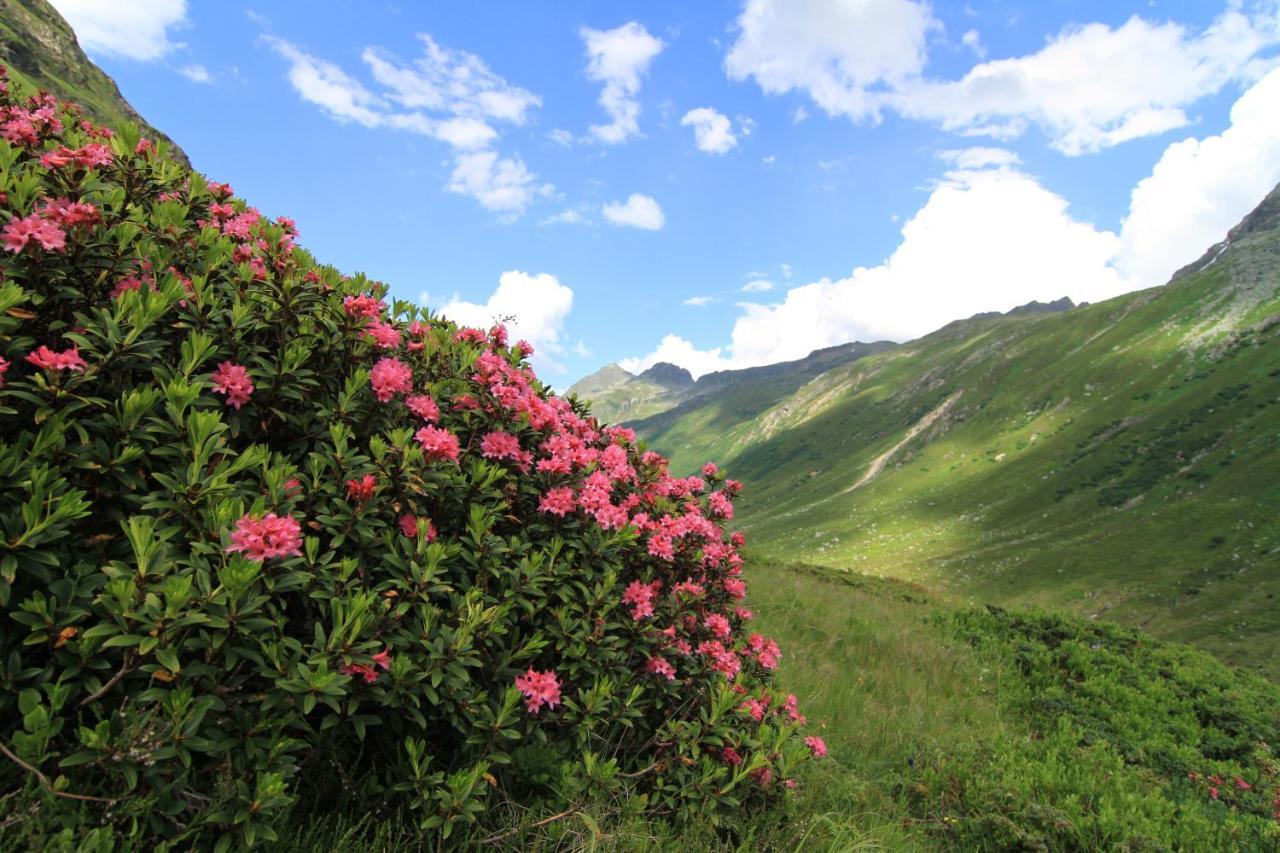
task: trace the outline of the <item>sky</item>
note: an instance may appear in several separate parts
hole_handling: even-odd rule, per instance
[[[854,340],[907,340],[971,314],[1066,296],[1092,302],[1161,283],[1216,242],[1280,180],[1280,0],[968,0],[689,0],[685,2],[344,2],[129,0],[52,0],[84,47],[140,112],[182,146],[195,166],[271,216],[290,215],[318,260],[386,282],[393,298],[421,302],[459,322],[486,326],[499,317],[536,346],[534,363],[543,379],[560,389],[611,361],[637,372],[658,361],[675,362],[696,374],[800,358],[813,349]]]

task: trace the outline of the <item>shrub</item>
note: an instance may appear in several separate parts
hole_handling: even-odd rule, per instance
[[[48,827],[55,802],[86,809],[111,832],[140,843],[244,845],[266,838],[301,795],[316,803],[396,803],[445,836],[501,798],[545,785],[547,767],[569,762],[583,796],[626,783],[654,813],[710,818],[781,795],[808,754],[795,701],[768,695],[777,644],[748,630],[738,535],[724,532],[738,485],[709,465],[700,477],[671,478],[663,458],[640,447],[630,429],[600,426],[578,402],[554,396],[527,367],[528,344],[508,344],[505,330],[462,328],[405,303],[386,304],[384,285],[315,264],[288,219],[268,220],[222,185],[182,169],[130,129],[98,129],[46,95],[23,99],[4,86],[0,99],[0,537],[0,729],[9,781],[26,786]]]

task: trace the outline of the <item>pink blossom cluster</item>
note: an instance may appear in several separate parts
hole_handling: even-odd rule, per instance
[[[40,369],[55,370],[68,370],[82,372],[86,369],[87,364],[79,353],[78,347],[74,346],[61,352],[56,352],[43,345],[36,350],[28,354],[24,359],[29,363]],[[5,370],[9,366],[6,361]],[[1,376],[4,371],[0,371]]]
[[[420,444],[428,461],[458,461],[460,450],[459,441],[455,435],[446,429],[430,426],[418,429],[414,436],[415,440]]]
[[[66,233],[56,222],[42,217],[38,214],[32,214],[24,218],[15,217],[9,220],[1,233],[5,251],[13,253],[21,252],[28,244],[35,244],[45,251],[60,253],[66,251]]]
[[[229,553],[243,553],[249,560],[260,561],[275,557],[300,556],[302,543],[301,526],[297,519],[289,516],[282,517],[268,512],[261,518],[254,518],[250,515],[241,516],[230,538],[232,544],[225,549]]]
[[[225,395],[227,404],[239,410],[244,403],[248,402],[254,390],[254,386],[246,368],[228,361],[223,361],[211,377],[214,392]]]
[[[561,684],[554,671],[539,672],[530,667],[526,673],[515,678],[515,686],[524,695],[526,708],[531,713],[537,714],[544,705],[553,708],[561,702]]]
[[[395,357],[383,357],[373,367],[370,373],[370,380],[376,398],[381,402],[389,402],[397,393],[409,393],[412,389],[412,371],[410,367]]]

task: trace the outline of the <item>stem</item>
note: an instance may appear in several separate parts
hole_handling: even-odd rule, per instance
[[[104,803],[109,805],[118,802],[117,800],[73,793],[54,789],[48,777],[35,767],[24,761],[8,749],[4,744],[0,741],[0,753],[22,768],[36,776],[42,786],[50,793],[56,796],[79,801]]]

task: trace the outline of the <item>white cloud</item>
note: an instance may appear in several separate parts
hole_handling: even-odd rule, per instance
[[[625,202],[616,202],[604,204],[602,212],[605,220],[616,226],[634,227],[646,230],[661,230],[666,222],[662,209],[656,200],[646,195],[636,193],[630,195]]]
[[[591,126],[588,131],[594,140],[607,144],[618,144],[639,133],[638,120],[640,106],[636,98],[641,86],[641,79],[651,62],[663,49],[665,43],[652,35],[640,24],[633,21],[610,30],[602,31],[584,27],[579,32],[585,44],[588,61],[587,74],[590,79],[605,83],[598,102],[612,120],[608,124]]]
[[[765,155],[767,156],[762,157],[762,163],[767,166],[773,165],[776,161],[776,155]]]
[[[1159,284],[1209,246],[1225,237],[1225,233],[1258,203],[1263,192],[1280,182],[1280,70],[1274,70],[1251,88],[1231,108],[1231,125],[1221,134],[1201,139],[1191,138],[1169,145],[1149,176],[1138,183],[1132,193],[1129,215],[1121,228],[1122,249],[1115,262],[1119,269],[1143,286]]]
[[[707,295],[691,296],[682,301],[682,305],[693,307],[704,307],[716,301],[715,297]]]
[[[966,149],[946,150],[939,152],[938,157],[958,169],[965,170],[980,169],[990,167],[1015,166],[1021,163],[1019,156],[1014,152],[1007,149],[991,147],[971,147]]]
[[[937,185],[926,202],[902,227],[902,241],[888,259],[874,267],[859,267],[841,279],[825,279],[788,289],[778,303],[746,303],[733,328],[730,345],[702,351],[678,336],[668,335],[651,354],[631,361],[642,368],[658,360],[674,361],[693,372],[770,363],[801,357],[816,348],[854,340],[909,339],[980,311],[1004,311],[1034,299],[1044,301],[1067,295],[1078,301],[1097,301],[1137,288],[1164,283],[1174,270],[1196,259],[1280,181],[1280,69],[1276,69],[1255,84],[1232,107],[1230,128],[1218,135],[1170,144],[1152,171],[1133,191],[1130,212],[1118,234],[1072,217],[1066,200],[1016,168],[1016,163],[993,148],[950,152],[953,167]]]
[[[432,137],[453,148],[453,168],[446,186],[449,191],[475,198],[483,207],[507,218],[518,217],[537,197],[551,193],[551,186],[541,184],[519,156],[502,157],[494,148],[500,139],[499,124],[523,125],[541,101],[538,96],[503,79],[474,54],[441,46],[430,35],[418,34],[424,50],[421,56],[406,65],[373,46],[362,51],[362,59],[381,91],[374,92],[335,64],[314,56],[278,37],[264,36],[263,40],[290,63],[287,77],[299,95],[339,122],[354,122],[370,128],[399,129]]]
[[[749,281],[740,288],[741,292],[752,293],[758,293],[767,292],[773,290],[774,285],[770,280],[757,278]]]
[[[963,34],[962,39],[962,43],[971,50],[980,59],[985,59],[987,52],[981,41],[980,33],[975,29],[970,29]]]
[[[927,4],[913,0],[749,0],[737,22],[739,33],[724,62],[732,79],[753,78],[766,93],[803,92],[829,115],[876,122],[886,108],[960,134],[1012,139],[1034,126],[1045,132],[1054,148],[1070,156],[1093,152],[1137,138],[1164,133],[1191,123],[1187,107],[1229,85],[1253,83],[1280,59],[1266,53],[1280,43],[1280,11],[1273,0],[1262,0],[1246,9],[1242,0],[1227,0],[1227,9],[1199,32],[1176,22],[1154,23],[1136,16],[1116,27],[1100,23],[1068,27],[1033,54],[981,62],[956,81],[925,77],[928,33],[937,26]],[[971,49],[982,49],[976,30],[961,38]]]
[[[548,139],[558,145],[566,147],[572,144],[574,138],[572,133],[564,129],[558,128],[551,131],[546,135]]]
[[[171,42],[169,30],[183,27],[187,24],[185,0],[130,0],[126,2],[110,2],[106,0],[52,0],[52,4],[71,26],[85,52],[141,61],[155,61],[182,45]]]
[[[200,84],[211,84],[213,81],[213,77],[205,66],[197,63],[193,63],[182,66],[177,69],[179,73],[193,82]]]
[[[696,377],[720,370],[734,369],[735,362],[721,356],[721,347],[702,351],[691,343],[675,335],[666,335],[654,351],[643,357],[624,359],[618,362],[623,369],[633,374],[638,374],[660,362],[676,364],[688,370]]]
[[[531,274],[517,270],[502,272],[497,288],[484,303],[467,302],[454,295],[446,304],[432,308],[457,323],[486,329],[496,322],[505,322],[513,340],[522,339],[529,341],[535,348],[533,361],[536,369],[562,373],[566,370],[553,356],[563,356],[569,349],[564,336],[564,324],[572,309],[574,291],[549,273]],[[425,304],[430,296],[424,292],[420,298]]]
[[[447,187],[449,191],[473,197],[486,209],[511,216],[519,216],[535,198],[550,193],[550,186],[536,184],[536,178],[519,158],[500,158],[495,151],[478,151],[458,154]]]
[[[538,223],[544,226],[562,224],[590,224],[590,219],[584,211],[580,208],[568,208],[543,219]]]
[[[1280,42],[1280,19],[1274,11],[1252,17],[1237,9],[1229,9],[1202,32],[1192,32],[1179,23],[1152,23],[1135,16],[1115,29],[1101,23],[1067,29],[1038,52],[1022,57],[980,63],[957,82],[913,81],[887,97],[903,115],[937,121],[946,129],[968,134],[1010,138],[1019,134],[1031,123],[1043,129],[1056,149],[1069,155],[1093,152],[1136,138],[1163,133],[1190,123],[1184,108],[1232,83],[1249,82],[1266,69],[1258,53]]]
[[[806,91],[817,105],[831,115],[846,115],[859,120],[878,117],[880,86],[907,81],[924,70],[927,33],[936,25],[927,4],[913,0],[862,0],[853,3],[836,0],[749,0],[737,21],[738,35],[725,60],[725,68],[731,79],[742,80],[752,76],[767,94],[782,94],[798,89]],[[798,110],[795,121],[803,120]]]
[[[730,119],[712,108],[703,107],[689,110],[681,120],[681,126],[693,126],[696,147],[703,152],[715,154],[724,154],[737,145],[737,139],[732,130]]]
[[[795,107],[792,113],[792,121],[794,124],[798,124],[802,123],[809,118],[809,114],[806,108],[802,105]]]

